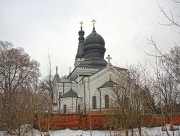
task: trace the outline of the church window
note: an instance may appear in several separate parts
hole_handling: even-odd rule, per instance
[[[105,108],[108,109],[109,107],[109,96],[107,95],[105,95]]]
[[[63,107],[64,114],[65,112],[66,114],[66,108],[67,108],[65,104]]]
[[[78,105],[78,113],[80,113],[80,105]]]
[[[92,108],[95,109],[97,108],[96,100],[96,96],[93,96],[92,99]]]

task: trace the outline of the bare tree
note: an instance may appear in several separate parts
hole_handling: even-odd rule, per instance
[[[177,46],[175,46],[175,47],[171,49],[169,53],[165,53],[159,52],[159,56],[158,59],[159,63],[158,68],[158,73],[156,73],[156,78],[154,84],[155,91],[157,95],[156,96],[158,101],[158,105],[161,110],[161,114],[165,115],[166,118],[171,122],[175,113],[176,105],[180,103],[180,72],[180,67],[179,63],[180,59],[180,48]],[[171,126],[173,125],[172,123]]]
[[[28,123],[32,123],[32,118],[30,110],[31,104],[30,104],[32,101],[30,95],[34,87],[33,87],[37,82],[39,74],[39,65],[36,60],[32,60],[28,54],[24,52],[25,51],[21,48],[13,48],[12,44],[8,42],[4,42],[0,41],[0,90],[2,97],[1,105],[2,104],[0,116],[6,130],[12,131],[17,129],[17,135],[21,135],[20,130],[21,125],[27,124]]]
[[[149,112],[149,110],[151,106],[155,106],[154,100],[151,95],[148,88],[148,83],[144,73],[140,66],[134,67],[136,66],[129,66],[127,72],[123,74],[124,76],[119,77],[119,83],[118,81],[119,86],[112,88],[114,96],[113,100],[113,104],[114,119],[113,126],[117,129],[121,129],[125,130],[127,136],[129,133],[130,128],[132,136],[134,134],[133,129],[137,127],[139,131],[139,135],[142,135],[141,129],[142,123],[142,116],[145,112]]]
[[[179,28],[180,26],[179,22],[176,20],[179,20],[175,18],[179,18],[180,16],[177,14],[175,17],[171,10],[170,11],[169,13],[171,14],[169,16],[168,13],[164,10],[162,6],[158,5],[161,13],[163,14],[168,21],[169,23],[164,24],[162,25],[171,26],[175,26]],[[180,1],[175,0],[171,0],[178,4],[180,4]]]
[[[48,56],[48,67],[47,71],[48,71],[46,76],[40,81],[40,93],[39,91],[38,95],[40,98],[35,99],[37,100],[36,107],[39,107],[39,109],[37,109],[37,111],[36,116],[37,114],[36,122],[38,122],[38,127],[40,131],[44,131],[45,135],[50,135],[50,129],[52,129],[53,125],[52,127],[53,118],[52,114],[53,110],[53,82],[52,69],[51,58],[49,54]],[[47,101],[44,101],[45,100]]]
[[[155,41],[151,38],[150,40],[149,38],[150,44],[152,44],[155,48],[155,55],[149,55],[155,57],[156,61],[155,67],[154,65],[153,67],[155,72],[154,73],[154,79],[153,77],[154,82],[152,86],[152,89],[154,92],[157,106],[162,115],[165,115],[171,121],[175,112],[176,106],[180,101],[180,93],[179,89],[180,85],[180,48],[177,43],[176,45],[169,50],[169,52],[165,53],[160,50],[159,50],[158,46]],[[162,6],[158,5],[160,10],[160,11],[166,19],[167,19],[168,23],[163,23],[162,25],[170,26],[174,26],[179,29],[180,27],[178,20],[180,16],[177,13],[177,15],[171,11],[169,11],[169,13],[164,10]],[[178,1],[180,0],[172,0],[172,2],[175,2],[178,6],[180,2]],[[167,130],[167,134],[169,135],[168,132]]]
[[[36,118],[35,116],[35,123],[37,127],[40,130],[41,136],[43,131],[46,135],[50,135],[50,132],[49,132],[52,127],[52,103],[51,98],[48,93],[42,92],[40,91],[38,92],[34,95],[33,101],[33,105]]]
[[[48,74],[41,80],[40,85],[40,90],[49,94],[50,95],[52,102],[53,100],[53,82],[52,69],[51,58],[49,54],[48,57]]]

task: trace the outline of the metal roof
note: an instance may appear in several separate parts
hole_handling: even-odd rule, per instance
[[[71,89],[72,90],[70,90],[67,92],[62,96],[63,98],[70,97],[76,97],[77,99],[78,95],[76,92]]]
[[[101,86],[100,85],[99,89],[102,88],[112,87],[116,87],[119,86],[119,85],[111,80],[110,80],[106,82]]]

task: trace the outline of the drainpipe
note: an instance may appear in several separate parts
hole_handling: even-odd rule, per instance
[[[64,94],[64,85],[65,83],[63,81],[63,96]]]
[[[84,110],[86,116],[86,87],[84,82],[84,106],[85,104]]]
[[[59,94],[59,100],[58,98],[59,102],[59,111],[60,113],[61,103],[61,91]]]
[[[90,98],[91,100],[90,95],[90,78],[88,76],[88,85],[89,97],[89,105],[88,103],[89,107],[89,112],[90,110],[90,104],[91,106],[90,102]]]
[[[76,115],[77,113],[77,104],[78,96],[76,99]]]
[[[85,82],[83,82],[84,78],[83,77],[82,82],[84,85],[84,112],[86,116],[86,89]]]

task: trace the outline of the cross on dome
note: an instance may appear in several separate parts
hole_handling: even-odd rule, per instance
[[[110,60],[113,58],[109,56],[111,55],[109,55],[105,58],[108,60],[108,64],[110,64]]]
[[[110,79],[109,80],[111,81],[111,73],[110,71],[111,67],[110,69],[111,65],[110,61],[112,58],[112,56],[111,58],[109,54],[106,58],[108,61],[108,65],[107,65],[109,73],[109,77]]]
[[[82,21],[79,23],[81,28],[82,30],[82,25],[84,24]]]
[[[95,23],[97,22],[93,19],[91,22],[93,23],[93,28],[95,28]]]

